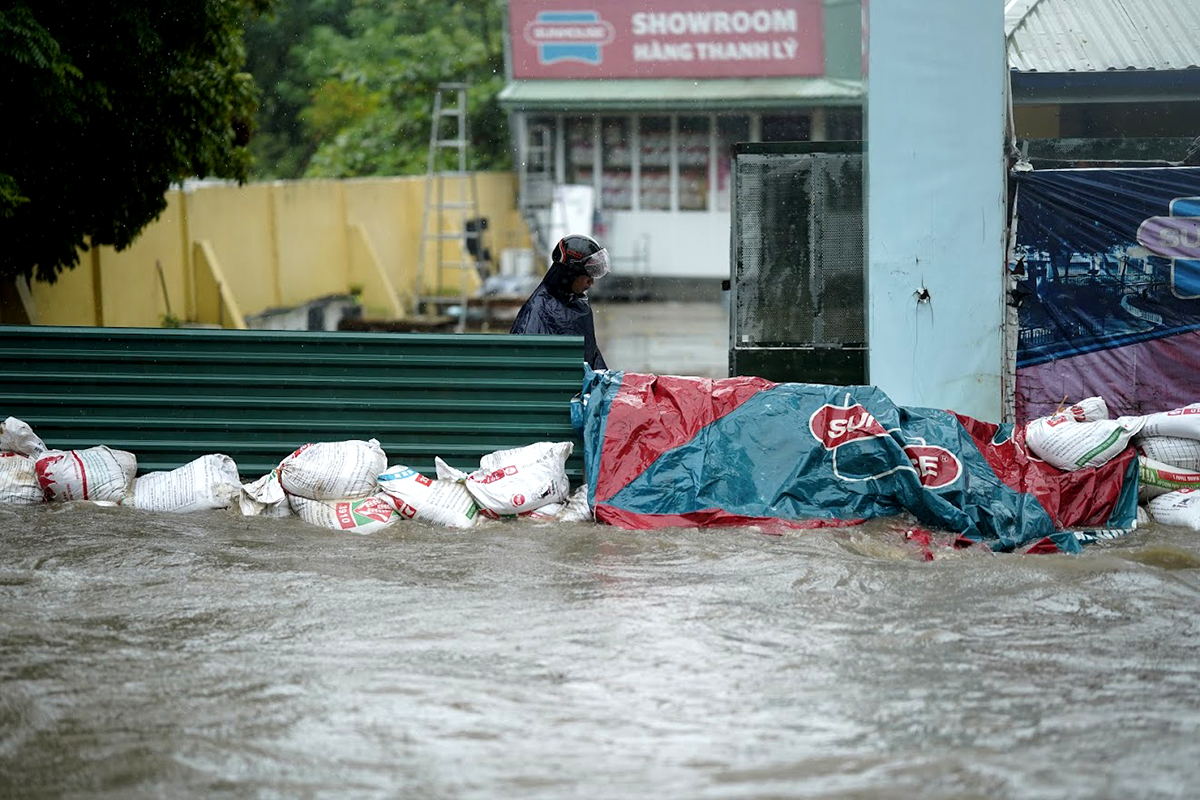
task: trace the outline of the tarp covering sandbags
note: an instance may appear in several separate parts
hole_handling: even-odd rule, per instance
[[[1016,174],[1018,196],[1015,246],[1009,266],[1015,279],[1019,329],[1016,359],[1015,420],[1024,421],[1053,414],[1060,403],[1090,396],[1104,396],[1113,414],[1145,414],[1184,405],[1195,399],[1200,357],[1200,167],[1044,170]]]
[[[880,389],[864,386],[847,387],[773,382],[751,377],[710,379],[587,370],[575,421],[582,431],[589,500],[598,521],[633,529],[774,523],[799,527],[837,526],[908,511],[925,525],[954,532],[997,550],[1010,550],[1050,537],[1060,550],[1077,552],[1080,540],[1068,531],[1086,528],[1131,528],[1137,515],[1137,466],[1133,449],[1125,449],[1102,466],[1065,472],[1029,456],[1022,427],[987,423],[944,410],[898,407]]]

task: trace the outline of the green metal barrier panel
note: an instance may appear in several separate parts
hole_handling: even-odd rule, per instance
[[[436,455],[459,469],[475,469],[482,454],[541,441],[573,441],[576,447],[567,467],[573,484],[583,480],[582,446],[570,423],[569,399],[581,389],[582,337],[552,336],[338,333],[0,326],[0,420],[9,414],[27,422],[49,447],[65,449],[105,445],[136,454],[140,473],[173,469],[207,453],[222,453],[234,458],[244,479],[262,476],[295,449],[308,442],[377,438],[391,465],[404,464],[432,477]]]

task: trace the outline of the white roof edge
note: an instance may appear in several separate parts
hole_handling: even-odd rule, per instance
[[[1020,25],[1040,0],[1006,0],[1004,8],[1004,27],[1006,39],[1011,39],[1013,33]]]

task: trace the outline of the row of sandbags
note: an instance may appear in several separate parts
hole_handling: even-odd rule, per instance
[[[1147,415],[1110,418],[1106,402],[1100,397],[1092,397],[1052,415],[1031,421],[1025,427],[1025,439],[1030,453],[1058,468],[1070,471],[1103,465],[1131,446],[1137,451],[1139,482],[1139,499],[1155,522],[1200,530],[1200,403]]]
[[[150,511],[179,513],[228,508],[250,516],[298,516],[308,524],[355,533],[371,533],[406,518],[459,528],[470,528],[485,519],[515,519],[577,521],[592,519],[585,485],[572,494],[564,468],[574,446],[569,442],[541,442],[524,447],[491,453],[480,460],[479,468],[468,474],[435,459],[435,479],[402,465],[387,466],[387,457],[376,439],[307,444],[283,459],[273,471],[250,483],[242,484],[236,463],[227,454],[206,455],[174,470],[137,475],[136,455],[104,446],[65,451],[49,449],[25,422],[10,416],[0,426],[0,503],[17,504],[70,501],[85,501],[134,507]]]

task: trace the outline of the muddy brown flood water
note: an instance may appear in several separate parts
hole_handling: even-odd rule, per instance
[[[63,505],[0,509],[0,796],[19,798],[645,798],[1127,798],[1194,798],[1200,778],[1200,534],[1157,526],[1090,547],[1081,556],[1017,556],[943,549],[927,563],[879,521],[854,529],[769,535],[753,530],[627,532],[599,525],[502,523],[462,533],[407,522],[370,537],[339,535],[289,520],[242,518],[219,512],[169,517],[127,509]]]

